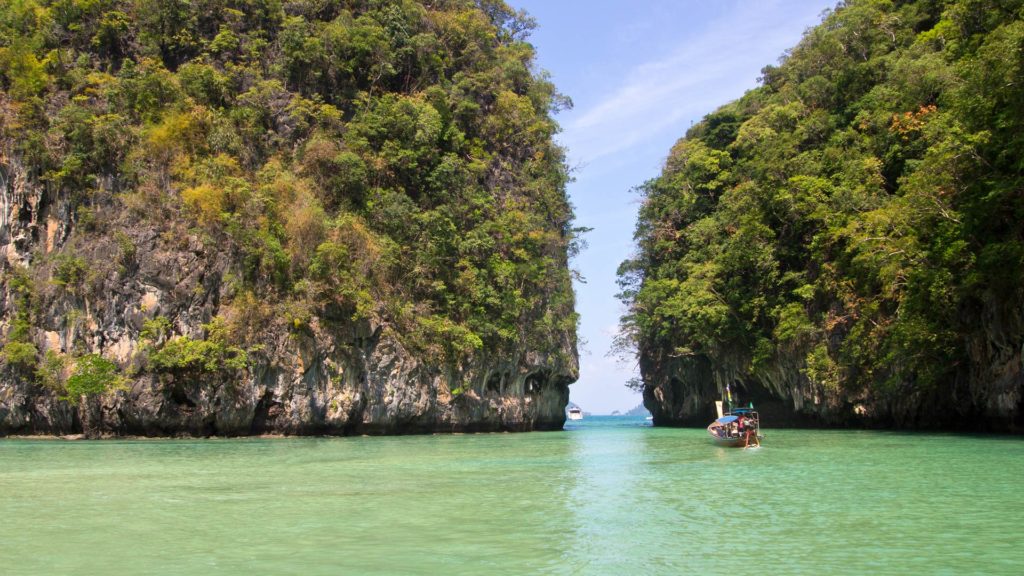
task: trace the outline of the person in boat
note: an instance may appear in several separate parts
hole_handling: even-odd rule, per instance
[[[745,417],[741,419],[742,425],[745,430],[745,449],[751,446],[752,441],[753,445],[759,447],[759,439],[757,435],[757,428],[752,419]]]

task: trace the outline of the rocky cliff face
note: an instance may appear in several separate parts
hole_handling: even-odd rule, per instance
[[[829,386],[810,378],[807,359],[813,342],[783,348],[754,369],[750,350],[738,349],[707,354],[681,356],[670,350],[647,348],[640,353],[639,364],[645,386],[643,392],[644,406],[651,411],[656,425],[677,426],[706,426],[715,416],[715,401],[722,400],[727,383],[737,403],[753,402],[767,427],[840,427],[951,430],[1024,433],[1024,318],[1019,310],[992,295],[974,311],[963,310],[968,325],[976,327],[959,341],[965,359],[958,365],[948,366],[950,378],[923,388],[911,380],[883,388],[864,387],[857,389]],[[832,335],[841,340],[842,333]]]
[[[419,358],[405,347],[392,328],[383,323],[315,320],[299,335],[277,318],[263,318],[259,332],[248,336],[262,348],[251,354],[251,366],[243,371],[194,374],[187,372],[130,376],[125,389],[82,400],[77,407],[39,383],[34,373],[5,364],[0,375],[0,435],[60,434],[170,436],[234,436],[258,434],[324,434],[328,435],[551,430],[563,427],[570,385],[579,375],[574,334],[562,333],[560,346],[546,352],[524,349],[492,357],[482,352],[455,366]],[[74,286],[56,286],[46,280],[53,273],[46,257],[76,239],[66,205],[49,203],[42,188],[32,188],[14,163],[0,168],[6,181],[0,243],[7,273],[38,258],[35,303],[39,313],[30,338],[39,351],[66,354],[78,347],[115,359],[120,365],[131,366],[145,352],[139,334],[147,318],[168,317],[182,334],[200,334],[202,324],[221,313],[220,305],[234,290],[224,280],[232,265],[230,255],[194,236],[168,241],[156,229],[114,219],[97,225],[127,231],[136,250],[126,266],[117,244],[108,237],[79,247],[79,254],[90,263],[105,263]],[[10,282],[5,282],[0,308],[4,312],[0,328],[9,330],[14,299]],[[97,219],[121,217],[116,209],[98,212]],[[86,292],[97,295],[89,299],[78,295]]]
[[[715,401],[722,399],[726,383],[730,385],[734,398],[742,404],[752,401],[759,411],[766,427],[829,427],[896,428],[1024,433],[1024,403],[1020,327],[1016,330],[987,337],[976,335],[965,342],[972,354],[970,364],[958,370],[952,382],[926,390],[912,390],[908,386],[898,393],[851,393],[814,384],[806,375],[806,351],[796,350],[791,354],[775,358],[769,366],[754,374],[741,368],[750,361],[710,359],[705,356],[661,359],[643,355],[639,364],[646,385],[643,391],[644,405],[653,415],[655,425],[676,426],[706,426],[715,416]],[[1011,311],[1002,321],[1004,328],[1019,321]]]

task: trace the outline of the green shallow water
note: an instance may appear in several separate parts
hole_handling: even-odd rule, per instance
[[[705,441],[703,430],[655,429],[628,418],[592,418],[563,432],[374,438],[102,441],[0,440],[0,574],[817,574],[1024,574],[1024,440],[1019,438],[833,431],[770,431],[761,450],[718,449]]]

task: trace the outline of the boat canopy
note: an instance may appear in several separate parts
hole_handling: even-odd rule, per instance
[[[739,416],[732,415],[728,415],[717,419],[716,422],[720,424],[725,424],[733,422],[737,420]]]
[[[754,411],[752,409],[748,408],[738,408],[731,410],[732,415],[733,414],[746,414],[751,413]]]

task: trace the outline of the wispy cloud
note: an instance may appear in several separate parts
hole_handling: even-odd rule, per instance
[[[750,54],[782,54],[807,27],[816,23],[817,18],[808,16],[805,0],[771,0],[756,2],[739,2],[725,15],[704,31],[681,38],[679,44],[667,57],[649,61],[634,68],[613,92],[587,109],[576,112],[565,128],[562,139],[574,161],[588,164],[628,149],[670,130],[674,137],[680,136],[686,120],[696,118],[741,95],[743,90],[753,87],[760,68],[773,61],[753,62]]]

